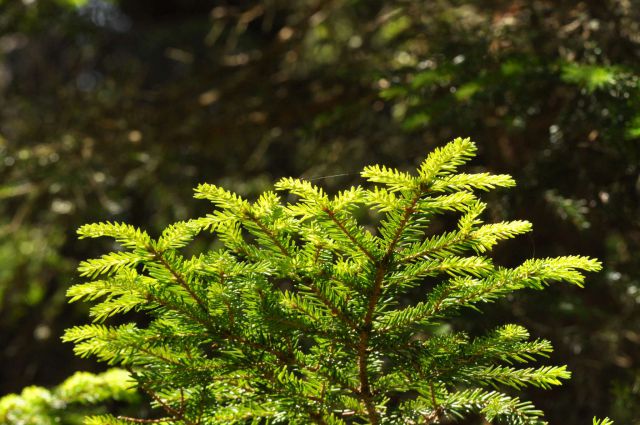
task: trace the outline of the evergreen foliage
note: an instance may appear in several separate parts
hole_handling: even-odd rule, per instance
[[[613,420],[612,422],[609,418],[605,418],[601,420],[594,419],[593,421],[593,425],[613,425]]]
[[[522,366],[548,356],[553,349],[548,341],[531,338],[526,328],[510,323],[476,337],[441,326],[466,309],[476,309],[520,289],[542,289],[557,280],[583,286],[583,271],[599,271],[599,261],[580,256],[532,259],[512,268],[495,265],[487,255],[497,243],[532,230],[529,222],[517,221],[484,224],[481,217],[486,206],[474,192],[515,185],[508,175],[458,173],[458,168],[476,154],[476,145],[461,137],[428,155],[415,175],[381,166],[367,166],[361,174],[372,185],[352,187],[333,196],[306,180],[284,178],[253,203],[215,185],[203,184],[196,189],[196,197],[209,200],[218,208],[209,215],[169,226],[157,240],[130,225],[109,222],[82,226],[79,231],[80,238],[113,237],[124,249],[81,263],[80,275],[94,280],[73,286],[67,292],[72,301],[93,301],[90,313],[94,323],[69,329],[63,340],[75,343],[75,353],[127,368],[140,387],[165,414],[158,422],[189,424],[270,423],[369,424],[440,424],[479,414],[491,422],[517,425],[546,423],[541,410],[511,394],[509,390],[530,386],[548,389],[571,377],[565,366]],[[187,258],[179,251],[205,229],[216,235],[215,249]],[[429,223],[443,213],[458,215],[456,228],[434,235]],[[109,319],[132,311],[145,313],[149,323],[104,324]],[[127,423],[123,418],[96,416],[88,420],[92,424]],[[367,213],[377,224],[375,230],[358,219]]]
[[[133,403],[139,400],[139,396],[134,389],[135,385],[128,372],[122,369],[112,369],[106,372],[96,375],[85,372],[78,372],[67,379],[60,385],[51,390],[35,386],[25,388],[20,395],[12,394],[0,398],[0,423],[4,424],[43,425],[52,425],[56,424],[71,425],[81,424],[89,412],[96,414],[101,408],[96,406],[111,402]]]

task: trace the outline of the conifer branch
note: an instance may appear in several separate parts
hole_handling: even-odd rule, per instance
[[[151,245],[146,248],[154,255],[154,259],[158,260],[165,269],[169,271],[176,281],[181,287],[187,291],[190,296],[199,306],[204,313],[208,311],[206,304],[194,291],[183,276],[169,264],[165,258],[164,259],[163,253],[156,250]]]
[[[449,240],[444,243],[430,247],[418,252],[413,253],[401,258],[399,261],[401,263],[407,263],[415,260],[421,258],[425,258],[440,251],[444,251],[456,245],[461,244],[471,239],[471,236],[468,234],[462,233],[455,236],[455,237]]]
[[[361,252],[367,256],[371,261],[375,263],[378,261],[376,257],[357,240],[345,226],[336,216],[333,210],[327,207],[323,207],[323,210],[337,226]]]
[[[158,304],[171,311],[173,311],[186,317],[189,318],[195,322],[200,324],[206,329],[211,330],[211,323],[207,322],[201,318],[185,309],[181,308],[178,306],[151,293],[147,293],[146,295],[149,300],[154,302]]]
[[[334,316],[338,317],[340,319],[353,330],[358,330],[358,327],[356,323],[341,310],[327,299],[318,288],[312,280],[307,280],[306,283],[312,290],[318,298],[326,307],[330,309]]]
[[[435,389],[432,381],[429,382],[429,387],[433,411],[429,419],[431,421],[439,419],[442,413],[442,409],[438,402],[437,403]]]
[[[382,290],[382,285],[388,266],[388,259],[385,262],[377,265],[373,287],[361,329],[359,338],[358,351],[358,363],[360,386],[360,394],[364,402],[372,425],[377,425],[379,422],[379,416],[374,403],[369,381],[368,362],[369,340],[373,329],[372,325],[373,315]]]
[[[418,192],[411,201],[410,205],[406,206],[404,210],[404,213],[393,238],[387,249],[382,261],[384,262],[389,261],[401,236],[405,229],[412,215],[415,211],[414,209],[416,205],[420,198],[420,192]]]
[[[510,176],[458,173],[458,168],[475,155],[476,147],[469,139],[458,139],[430,154],[414,175],[382,166],[367,166],[361,175],[374,184],[373,190],[353,186],[330,199],[323,189],[301,179],[281,179],[275,187],[295,195],[296,203],[283,205],[278,195],[268,190],[253,204],[233,193],[212,185],[199,185],[195,197],[210,199],[219,209],[204,218],[171,224],[154,243],[144,231],[120,223],[101,223],[80,228],[81,237],[111,236],[127,250],[83,262],[79,271],[86,277],[104,276],[102,280],[75,285],[67,292],[72,301],[89,300],[94,324],[69,329],[63,339],[76,343],[75,353],[129,366],[141,389],[171,416],[165,422],[178,421],[187,425],[280,422],[344,425],[355,423],[437,423],[474,414],[519,425],[543,425],[542,413],[530,403],[491,389],[495,386],[550,388],[570,376],[563,366],[524,367],[525,363],[550,355],[552,345],[546,340],[532,339],[524,328],[509,324],[474,339],[454,330],[435,335],[431,330],[434,325],[443,325],[463,308],[475,308],[523,288],[544,289],[550,282],[561,281],[582,286],[585,272],[600,270],[600,263],[587,257],[573,256],[527,260],[515,268],[496,267],[487,255],[496,243],[532,230],[527,221],[484,224],[481,216],[486,206],[473,192],[513,186]],[[177,252],[205,228],[217,234],[219,249],[186,259]],[[150,323],[144,330],[132,323],[111,327],[100,323],[132,310],[148,315]],[[445,212],[461,214],[456,227],[444,233],[433,235],[429,223]],[[160,423],[164,421],[107,416],[93,418],[91,424]],[[375,212],[371,231],[358,223],[354,215],[363,207]],[[427,285],[423,278],[444,276],[437,285]],[[252,234],[250,241],[242,237],[244,229]],[[412,300],[420,290],[422,301]]]
[[[123,420],[136,423],[144,423],[148,424],[153,423],[162,423],[171,421],[172,419],[173,418],[169,417],[154,419],[149,419],[137,418],[126,416],[120,415],[116,418]]]
[[[184,397],[182,395],[182,402],[180,410],[175,409],[168,404],[164,401],[153,391],[145,386],[147,385],[139,384],[141,389],[146,393],[161,406],[167,413],[171,414],[173,419],[178,421],[182,421],[188,425],[197,425],[196,423],[191,421],[185,417],[184,413],[185,413]],[[130,373],[135,376],[133,372],[130,369]],[[182,394],[182,389],[180,389],[180,390]]]
[[[245,214],[246,217],[259,227],[262,232],[269,238],[286,257],[291,257],[291,253],[284,247],[272,231],[265,226],[258,218],[254,216],[251,212],[247,211]]]

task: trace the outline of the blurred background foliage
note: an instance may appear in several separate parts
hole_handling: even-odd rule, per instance
[[[0,395],[34,384],[52,386],[79,369],[98,370],[95,364],[74,358],[70,347],[60,344],[61,329],[84,321],[82,306],[65,306],[64,290],[76,280],[76,262],[104,251],[100,244],[77,241],[73,232],[80,224],[103,220],[125,221],[158,233],[167,223],[206,212],[207,205],[191,200],[191,188],[201,182],[216,182],[249,197],[265,189],[279,176],[305,176],[332,190],[357,181],[360,167],[376,162],[403,168],[414,166],[428,151],[457,136],[470,136],[482,150],[474,167],[513,174],[520,187],[490,196],[490,219],[532,219],[534,236],[509,243],[497,251],[497,260],[509,265],[524,258],[573,253],[596,256],[605,263],[605,272],[590,278],[586,290],[564,287],[516,296],[456,325],[477,333],[497,322],[514,321],[529,327],[534,335],[552,340],[557,349],[552,360],[567,363],[575,377],[560,390],[527,394],[548,414],[551,423],[584,424],[594,415],[609,416],[623,424],[640,424],[640,61],[640,4],[637,0],[535,1],[285,0],[0,0]]]
[[[107,412],[127,413],[127,407],[131,410],[138,406],[140,397],[133,388],[134,382],[127,371],[115,368],[97,375],[86,372],[76,372],[59,385],[51,389],[35,386],[29,386],[23,389],[20,394],[11,394],[0,398],[0,418],[3,424],[48,425],[80,425],[85,423],[85,418],[90,415],[98,416]]]

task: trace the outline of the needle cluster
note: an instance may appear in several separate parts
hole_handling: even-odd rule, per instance
[[[529,365],[553,351],[549,341],[532,339],[525,328],[509,323],[476,338],[453,330],[442,332],[443,325],[466,309],[476,309],[521,289],[541,289],[558,280],[582,287],[585,271],[599,271],[599,261],[581,256],[529,259],[513,269],[495,265],[488,255],[496,243],[531,231],[531,223],[522,220],[484,224],[482,216],[486,206],[476,192],[515,186],[511,176],[461,172],[457,169],[475,155],[476,145],[461,137],[430,153],[414,174],[379,166],[367,166],[361,173],[368,185],[352,187],[333,196],[308,181],[285,177],[253,203],[210,183],[198,186],[195,197],[211,201],[216,208],[207,216],[170,225],[157,240],[128,224],[96,223],[79,228],[80,238],[112,237],[123,249],[81,263],[80,274],[91,281],[70,287],[69,298],[93,302],[90,313],[94,323],[69,329],[63,339],[75,343],[75,352],[126,368],[139,387],[164,414],[156,422],[179,424],[285,423],[290,424],[442,424],[479,414],[489,422],[519,425],[545,424],[541,410],[511,394],[516,389],[531,386],[547,389],[571,377],[565,366]],[[183,249],[201,232],[212,232],[216,237],[211,250],[186,258]],[[109,319],[134,310],[149,316],[144,326],[133,322],[109,326]],[[435,235],[430,226],[433,220],[444,213],[458,217],[456,227]],[[91,418],[94,424],[132,423],[132,419],[103,416]],[[374,225],[364,225],[362,216],[373,217]]]

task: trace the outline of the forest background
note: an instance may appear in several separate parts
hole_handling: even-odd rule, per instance
[[[514,295],[483,314],[468,314],[455,325],[473,332],[504,322],[520,323],[555,344],[554,363],[566,363],[574,377],[562,387],[549,392],[532,390],[525,396],[545,411],[551,423],[584,424],[594,415],[608,416],[623,424],[640,424],[640,3],[635,0],[552,1],[266,0],[222,1],[189,0],[0,0],[0,396],[33,384],[53,386],[76,370],[103,370],[94,362],[74,357],[71,345],[59,342],[63,329],[83,322],[87,306],[66,304],[64,290],[77,281],[76,263],[105,251],[108,246],[76,240],[75,229],[84,223],[108,220],[123,221],[157,232],[170,222],[206,213],[204,204],[192,200],[191,189],[201,182],[217,183],[250,198],[282,176],[307,177],[331,191],[356,182],[362,165],[381,163],[405,169],[414,167],[427,152],[458,136],[471,137],[481,149],[473,168],[514,175],[519,187],[490,196],[490,220],[527,219],[535,223],[532,236],[507,243],[496,252],[497,262],[511,266],[523,258],[578,254],[602,259],[605,271],[589,277],[585,290],[564,286]]]

